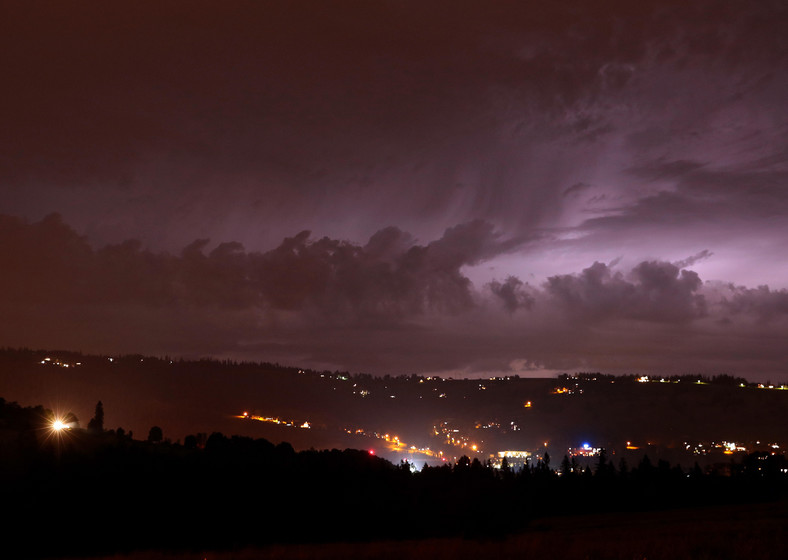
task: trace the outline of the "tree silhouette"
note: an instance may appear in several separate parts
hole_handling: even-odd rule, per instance
[[[96,431],[103,431],[104,427],[104,411],[102,402],[98,400],[95,410],[94,417],[89,421],[88,425],[88,429]]]
[[[507,476],[510,474],[511,470],[507,457],[504,456],[502,459],[501,466],[501,471]]]
[[[622,480],[626,479],[629,475],[629,468],[626,459],[622,457],[619,463],[619,476]]]
[[[157,426],[154,426],[150,428],[148,436],[147,441],[151,443],[160,443],[163,439],[163,433],[161,428]]]
[[[567,455],[564,455],[563,459],[561,463],[560,471],[563,476],[570,476],[573,472],[572,466],[569,459]]]

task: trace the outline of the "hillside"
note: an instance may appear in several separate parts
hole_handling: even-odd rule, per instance
[[[97,400],[104,402],[108,422],[144,436],[153,424],[162,427],[165,436],[175,441],[190,433],[222,432],[292,442],[296,448],[370,448],[394,460],[404,457],[419,461],[440,461],[439,451],[450,461],[463,454],[485,458],[505,450],[523,450],[540,457],[546,451],[557,459],[573,449],[583,457],[583,445],[637,461],[644,452],[687,464],[729,460],[724,455],[760,449],[784,449],[788,442],[788,390],[766,387],[725,376],[710,379],[696,376],[646,380],[633,376],[616,377],[593,373],[565,375],[547,379],[505,378],[462,380],[415,376],[381,377],[343,372],[320,372],[271,364],[222,362],[213,360],[186,361],[138,356],[95,356],[66,352],[7,350],[0,352],[0,378],[17,389],[6,398],[74,412],[85,426]]]

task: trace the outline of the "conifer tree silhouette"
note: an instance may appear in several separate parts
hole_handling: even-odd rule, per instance
[[[103,431],[104,427],[104,411],[102,401],[98,401],[95,410],[94,417],[89,421],[88,425],[88,429],[96,431]]]

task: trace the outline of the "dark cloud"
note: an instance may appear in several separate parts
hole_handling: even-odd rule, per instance
[[[590,219],[583,225],[591,229],[673,224],[693,226],[698,222],[723,226],[729,220],[750,223],[754,221],[784,216],[788,211],[788,171],[777,169],[746,169],[751,165],[730,166],[726,169],[710,169],[699,163],[686,161],[656,161],[628,171],[633,174],[651,181],[666,181],[666,185],[655,193],[639,198],[632,204],[609,207],[610,215]]]
[[[521,241],[502,238],[489,223],[478,221],[449,228],[440,239],[420,246],[410,236],[394,227],[378,231],[364,247],[330,238],[312,239],[309,230],[283,240],[277,248],[264,253],[248,252],[237,242],[221,243],[209,251],[210,240],[199,239],[185,247],[179,256],[145,251],[137,240],[94,250],[56,215],[52,215],[32,225],[10,217],[2,217],[3,250],[0,258],[8,265],[0,289],[18,301],[54,305],[123,303],[145,307],[204,307],[230,310],[295,311],[321,315],[323,322],[380,318],[393,321],[429,312],[457,313],[475,306],[472,286],[460,268],[482,262],[516,247]]]
[[[523,242],[502,236],[487,222],[472,222],[447,229],[439,239],[423,245],[396,227],[382,228],[364,246],[301,232],[266,252],[248,252],[237,242],[194,241],[178,255],[149,251],[136,240],[94,249],[55,214],[33,224],[9,217],[0,218],[0,259],[6,266],[0,280],[0,308],[5,318],[0,334],[8,345],[70,348],[91,352],[133,352],[190,356],[210,355],[382,373],[443,371],[459,375],[485,375],[494,372],[549,372],[565,369],[657,370],[676,367],[666,356],[678,356],[687,369],[696,366],[707,372],[739,360],[738,373],[755,363],[773,373],[785,360],[782,334],[788,317],[788,296],[784,290],[703,283],[696,272],[662,261],[644,261],[628,270],[598,262],[578,273],[552,276],[541,286],[528,285],[514,275],[476,287],[464,273],[466,267],[499,257]],[[762,325],[772,325],[771,338],[763,339]],[[725,345],[724,360],[715,345]],[[705,258],[707,251],[686,260]]]
[[[706,249],[698,253],[673,263],[676,267],[680,268],[684,268],[692,266],[696,263],[712,257],[713,253]]]
[[[703,283],[695,272],[680,269],[673,264],[661,262],[642,262],[633,269],[628,276],[612,270],[605,264],[597,262],[579,274],[549,277],[545,291],[571,314],[587,317],[592,320],[612,318],[623,318],[662,322],[684,322],[703,317],[706,312],[705,299],[698,291]]]
[[[531,294],[527,292],[522,281],[515,276],[509,276],[503,282],[495,281],[488,284],[488,286],[493,295],[499,298],[504,308],[512,314],[519,309],[531,309],[535,302],[535,298]]]
[[[713,171],[707,170],[692,173],[679,182],[678,188],[689,196],[695,196],[700,198],[721,199],[725,200],[727,208],[740,217],[750,215],[754,218],[767,218],[771,216],[784,216],[788,208],[788,193],[785,186],[788,182],[788,170],[741,170],[735,169]]]
[[[667,353],[688,367],[785,370],[785,353],[779,344],[788,253],[788,115],[784,98],[788,87],[788,8],[781,2],[554,2],[340,2],[282,1],[209,3],[145,2],[5,2],[0,20],[0,61],[6,86],[0,94],[0,246],[3,337],[7,344],[281,360],[394,373],[401,371],[512,369],[671,367]]]
[[[734,316],[742,316],[756,319],[762,322],[770,322],[776,320],[788,320],[788,289],[773,290],[766,286],[760,286],[756,288],[728,285],[723,293],[720,305],[724,311]]]
[[[34,219],[58,210],[97,246],[131,237],[173,251],[196,237],[235,239],[254,250],[266,250],[294,230],[293,222],[336,238],[363,240],[389,222],[432,240],[454,224],[481,218],[517,233],[549,225],[563,217],[566,185],[610,185],[609,177],[588,176],[611,160],[623,169],[648,169],[648,160],[715,163],[720,154],[665,155],[667,142],[716,139],[720,132],[748,135],[746,110],[763,123],[761,131],[786,125],[783,108],[786,9],[778,3],[731,6],[708,0],[685,5],[651,0],[632,5],[570,1],[536,7],[508,0],[495,6],[482,2],[326,3],[321,7],[301,0],[212,4],[187,2],[81,3],[78,7],[46,2],[12,3],[5,7],[0,52],[8,83],[0,109],[0,186],[9,194],[4,211]],[[622,159],[622,138],[650,137]],[[762,133],[756,159],[774,142]]]

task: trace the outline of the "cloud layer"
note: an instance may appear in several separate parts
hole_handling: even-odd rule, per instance
[[[179,255],[144,250],[139,242],[129,241],[95,250],[56,214],[34,224],[7,216],[0,218],[0,256],[5,272],[0,279],[1,306],[5,318],[0,335],[6,344],[76,349],[91,352],[134,352],[190,356],[211,355],[378,373],[453,372],[458,375],[588,369],[667,372],[707,371],[755,376],[783,374],[787,359],[782,337],[788,333],[788,292],[763,286],[754,288],[702,281],[696,272],[665,261],[644,261],[629,270],[597,261],[578,273],[557,275],[535,286],[513,276],[474,286],[463,270],[515,249],[527,240],[507,238],[486,222],[471,222],[447,229],[438,240],[423,245],[393,226],[376,232],[365,245],[312,236],[306,231],[287,238],[268,252],[248,252],[238,243],[191,242]]]
[[[97,247],[135,237],[148,247],[175,252],[197,237],[237,240],[253,251],[266,251],[300,228],[361,244],[384,225],[394,224],[422,240],[434,240],[456,224],[485,219],[510,236],[541,236],[545,241],[513,275],[534,274],[543,279],[561,271],[535,265],[546,252],[561,253],[568,271],[624,255],[628,267],[647,257],[671,261],[707,248],[718,256],[701,267],[716,279],[786,286],[785,253],[788,157],[788,118],[783,97],[788,85],[787,9],[782,2],[727,3],[714,0],[686,3],[651,0],[630,4],[567,0],[537,7],[517,1],[456,3],[446,2],[326,2],[320,7],[297,0],[197,6],[192,2],[81,3],[79,7],[31,2],[7,6],[0,54],[8,83],[0,109],[0,180],[4,213],[36,220],[58,211]]]
[[[6,86],[0,95],[0,203],[2,344],[245,358],[380,372],[439,371],[466,373],[576,369],[695,371],[785,375],[785,291],[788,287],[788,41],[788,8],[784,2],[561,1],[536,5],[528,2],[360,1],[88,2],[77,5],[37,1],[5,3],[0,21],[0,61]]]

